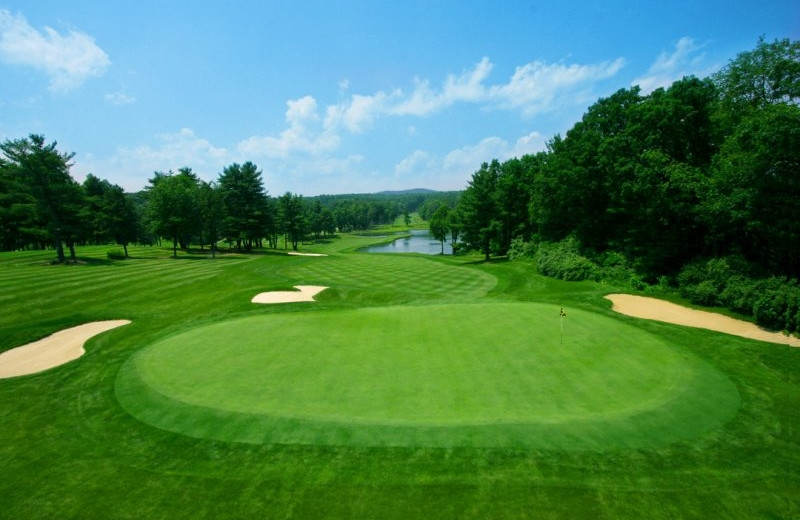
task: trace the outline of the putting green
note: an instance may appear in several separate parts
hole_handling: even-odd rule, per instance
[[[488,303],[373,308],[251,316],[191,329],[148,346],[129,359],[118,377],[117,394],[122,405],[134,416],[151,425],[197,437],[246,442],[418,446],[506,446],[593,449],[648,446],[699,436],[719,428],[736,413],[739,403],[737,390],[725,376],[684,349],[615,319],[595,313],[572,309],[564,322],[563,347],[558,307],[528,303]]]

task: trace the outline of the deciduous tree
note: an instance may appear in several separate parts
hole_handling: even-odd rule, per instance
[[[440,242],[442,256],[444,253],[444,244],[447,238],[449,227],[449,216],[450,210],[445,204],[441,204],[431,217],[429,224],[429,229],[433,237]]]
[[[501,228],[500,214],[497,199],[497,185],[500,172],[500,163],[495,159],[490,163],[483,163],[478,171],[474,173],[460,201],[459,208],[463,217],[463,232],[464,240],[468,246],[480,250],[488,262],[493,246],[500,236]]]
[[[173,256],[177,257],[177,249],[180,244],[182,249],[186,249],[192,236],[198,231],[200,221],[197,217],[199,183],[199,179],[187,166],[179,170],[177,174],[170,171],[166,173],[156,172],[150,182],[148,189],[148,209],[154,230],[158,235],[170,238],[173,242]]]

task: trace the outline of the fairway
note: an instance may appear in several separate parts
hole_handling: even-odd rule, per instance
[[[358,254],[345,257],[324,258],[313,262],[305,262],[282,269],[280,274],[290,279],[300,279],[307,283],[338,287],[344,290],[357,290],[376,291],[416,298],[427,298],[470,299],[483,296],[495,285],[496,279],[478,270],[431,262],[428,258],[391,254]]]
[[[84,265],[50,266],[48,251],[0,255],[0,348],[7,351],[83,323],[124,318],[132,323],[89,339],[81,358],[39,373],[0,380],[0,460],[9,477],[0,484],[4,518],[529,518],[533,515],[549,518],[796,518],[798,513],[797,426],[799,351],[715,332],[621,316],[610,309],[607,285],[556,281],[536,275],[526,262],[476,262],[476,256],[437,258],[352,253],[371,239],[347,236],[315,249],[328,257],[303,257],[275,254],[186,255],[173,260],[170,250],[137,246],[126,261],[107,261],[105,248],[85,249]],[[286,291],[296,285],[328,286],[310,302],[264,305],[250,302],[260,292]],[[559,308],[566,308],[562,348]]]
[[[245,317],[197,327],[156,342],[136,354],[124,365],[117,382],[117,397],[130,413],[150,425],[196,437],[257,443],[302,443],[346,445],[563,447],[573,449],[607,449],[625,446],[648,446],[694,437],[721,426],[735,414],[740,401],[735,387],[723,375],[683,350],[639,329],[596,313],[574,310],[566,321],[563,345],[557,307],[533,303],[478,303],[391,307]]]

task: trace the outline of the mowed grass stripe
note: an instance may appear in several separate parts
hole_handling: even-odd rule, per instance
[[[0,279],[0,283],[9,288],[24,287],[30,286],[32,282],[50,279],[59,281],[60,286],[65,287],[80,285],[88,281],[100,282],[126,280],[138,276],[146,276],[153,272],[168,277],[173,280],[183,277],[190,277],[203,273],[211,273],[220,271],[223,266],[214,264],[215,260],[208,259],[194,262],[178,261],[155,262],[130,260],[108,265],[86,266],[38,266],[36,272],[19,273],[16,277],[13,272],[4,271]]]
[[[484,296],[497,282],[492,275],[458,266],[452,266],[434,262],[425,258],[402,256],[360,254],[341,257],[325,258],[284,269],[280,273],[290,278],[298,278],[313,283],[332,285],[349,288],[389,291],[439,296],[468,297]]]
[[[13,269],[2,271],[2,282],[7,289],[0,300],[6,312],[0,313],[0,350],[20,345],[70,326],[101,319],[152,319],[158,312],[158,306],[172,301],[177,302],[179,311],[191,316],[192,312],[208,312],[209,308],[197,294],[216,295],[216,304],[221,309],[229,308],[233,305],[242,309],[250,308],[249,300],[253,293],[260,289],[259,277],[252,275],[261,257],[233,257],[214,259],[208,257],[195,260],[134,258],[124,261],[96,264],[62,266],[42,264],[15,265]],[[240,295],[237,302],[230,300],[239,286],[247,287],[248,282],[253,288]],[[26,282],[14,282],[19,272],[27,273]],[[163,317],[173,321],[178,315]],[[34,279],[30,280],[30,273],[35,273]]]
[[[38,281],[43,282],[31,287],[30,280],[20,280],[6,279],[2,281],[9,289],[3,300],[13,298],[15,288],[30,287],[25,294],[30,298],[47,297],[52,294],[53,287],[46,282],[57,283],[58,291],[68,293],[79,302],[85,295],[90,295],[96,292],[98,287],[102,287],[108,296],[112,297],[124,293],[127,286],[139,280],[149,279],[158,284],[160,280],[173,286],[179,285],[185,281],[193,283],[203,279],[208,279],[218,275],[223,266],[214,264],[212,260],[191,263],[166,267],[158,264],[138,264],[129,266],[94,266],[90,267],[74,266],[47,266],[42,269],[49,270],[69,269],[68,273],[54,272],[41,274]],[[206,266],[200,262],[207,262]]]

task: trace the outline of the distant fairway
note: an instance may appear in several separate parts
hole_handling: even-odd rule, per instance
[[[478,270],[432,262],[429,258],[391,254],[378,255],[374,254],[361,254],[343,257],[334,257],[301,262],[281,270],[281,274],[290,279],[302,280],[307,283],[338,287],[342,290],[356,289],[418,297],[446,297],[450,299],[483,297],[496,283],[496,278]]]
[[[246,317],[195,328],[154,343],[133,356],[121,370],[116,391],[124,407],[138,419],[158,427],[202,438],[259,443],[297,443],[343,445],[562,447],[574,449],[604,449],[655,445],[696,436],[720,426],[734,415],[740,402],[735,386],[711,366],[643,331],[598,314],[573,310],[566,321],[564,346],[560,346],[558,308],[533,302],[390,307]]]

